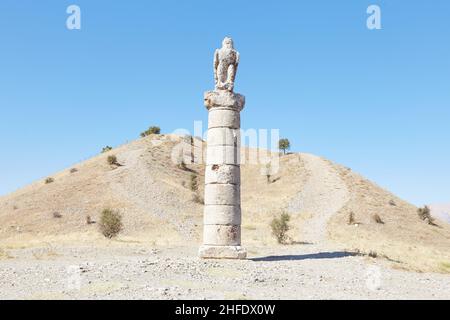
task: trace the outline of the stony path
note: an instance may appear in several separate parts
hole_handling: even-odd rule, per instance
[[[307,170],[312,174],[304,187],[288,206],[288,211],[294,213],[306,213],[311,215],[311,218],[306,221],[302,231],[301,238],[303,241],[315,243],[322,243],[326,241],[326,229],[329,218],[340,210],[347,202],[350,198],[345,182],[340,177],[336,171],[324,160],[316,156],[309,154],[302,154],[301,156]]]

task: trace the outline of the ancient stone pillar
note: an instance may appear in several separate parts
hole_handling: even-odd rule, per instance
[[[240,113],[245,104],[245,97],[233,92],[234,78],[238,63],[238,54],[232,46],[226,46],[229,38],[225,38],[223,48],[216,51],[215,65],[216,87],[214,91],[205,92],[204,101],[209,113],[208,122],[207,145],[205,176],[205,194],[203,244],[198,252],[201,258],[219,258],[242,259],[246,258],[246,252],[241,246],[241,217],[240,194]]]

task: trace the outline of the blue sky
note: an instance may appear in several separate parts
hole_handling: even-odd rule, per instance
[[[202,100],[203,91],[213,88],[212,55],[225,35],[232,36],[241,55],[235,90],[247,96],[247,103],[242,115],[242,128],[279,128],[282,135],[291,139],[292,150],[318,154],[349,167],[415,204],[450,202],[450,40],[450,2],[446,0],[422,1],[323,1],[100,1],[84,0],[62,1],[1,0],[0,5],[0,148],[0,194],[5,194],[96,154],[106,145],[115,146],[134,139],[149,125],[158,124],[166,134],[178,128],[193,130],[193,120],[206,120],[207,113]],[[71,4],[79,5],[82,13],[82,30],[68,30],[65,25],[67,15],[66,8]],[[367,7],[372,4],[381,6],[382,30],[367,30]]]

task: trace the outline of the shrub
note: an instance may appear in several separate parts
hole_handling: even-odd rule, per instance
[[[71,172],[72,174],[78,172],[78,169],[77,168],[73,168],[70,170],[70,174]]]
[[[264,171],[267,179],[267,183],[270,183],[271,181],[271,173],[272,169],[271,167],[271,163],[267,163],[264,169]]]
[[[159,127],[155,126],[151,126],[148,130],[145,131],[140,134],[142,136],[140,137],[145,137],[152,134],[160,134],[160,130],[161,131]]]
[[[372,217],[375,222],[379,224],[384,224],[384,222],[378,214],[374,214]]]
[[[286,244],[289,239],[287,233],[290,229],[290,227],[288,223],[290,220],[290,215],[287,213],[282,213],[280,217],[278,218],[274,218],[271,223],[270,226],[272,230],[272,233],[276,238],[279,244]]]
[[[198,189],[198,178],[196,174],[191,174],[190,181],[190,189],[193,191],[197,191]]]
[[[110,239],[118,235],[122,231],[123,227],[122,220],[122,216],[118,212],[111,209],[104,209],[101,213],[100,221],[99,225],[101,233],[106,237]]]
[[[355,222],[354,212],[350,212],[348,218],[348,225],[352,225],[356,223]]]
[[[58,212],[53,212],[52,216],[53,214],[53,218],[62,218],[62,215]]]
[[[101,149],[103,150],[100,152],[105,153],[112,150],[112,148],[113,147],[107,146]]]
[[[429,207],[427,206],[422,207],[424,208],[419,208],[417,211],[420,218],[420,219],[428,222],[428,224],[433,225],[437,225],[434,223],[434,219],[431,215],[431,211]]]
[[[194,195],[192,199],[193,202],[204,205],[204,199],[197,193],[195,194]]]
[[[107,157],[107,163],[110,165],[118,165],[117,158],[115,155],[111,155]]]
[[[396,206],[396,202],[394,200],[390,200],[389,203],[391,206]]]
[[[49,177],[45,179],[45,184],[49,184],[54,182],[54,178],[50,177]]]
[[[282,152],[285,154],[286,154],[286,150],[289,150],[290,148],[290,143],[288,139],[284,138],[279,140],[279,149],[284,151]]]
[[[96,222],[94,221],[93,221],[90,215],[87,215],[86,218],[86,224],[88,225],[93,224]]]
[[[187,167],[184,161],[184,160],[183,158],[179,164],[178,163],[178,168],[182,170],[187,170]]]

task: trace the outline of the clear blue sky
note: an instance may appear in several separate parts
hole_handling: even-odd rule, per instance
[[[279,128],[282,135],[291,140],[293,150],[321,155],[349,167],[415,204],[450,202],[450,0],[343,1],[183,1],[1,0],[0,5],[0,194],[5,194],[96,154],[106,145],[114,146],[136,138],[149,125],[158,124],[166,134],[178,128],[192,129],[194,120],[206,120],[207,112],[203,106],[202,93],[213,87],[212,56],[224,36],[231,35],[242,57],[235,89],[247,96],[247,104],[242,116],[242,128]],[[82,28],[79,32],[66,29],[66,7],[71,4],[80,5],[82,12]],[[371,4],[380,5],[382,12],[382,30],[369,31],[366,27],[366,9]]]

